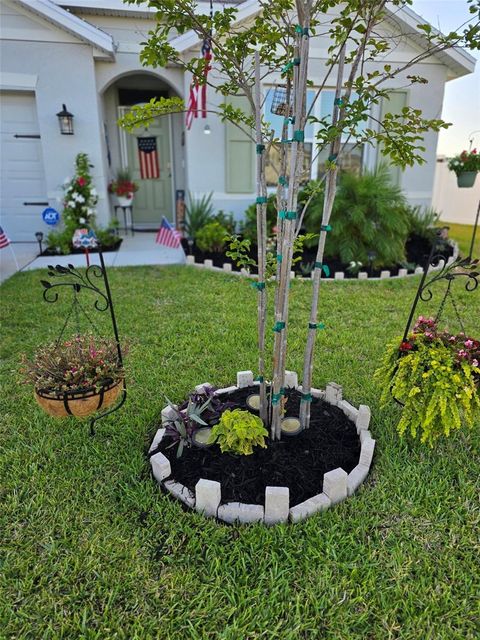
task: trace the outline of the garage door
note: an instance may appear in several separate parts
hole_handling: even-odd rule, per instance
[[[1,226],[12,241],[35,241],[34,233],[44,227],[41,217],[41,212],[48,205],[41,146],[34,93],[15,93],[1,92],[0,96],[1,116],[1,175],[0,209]]]

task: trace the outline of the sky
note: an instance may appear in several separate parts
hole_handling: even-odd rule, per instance
[[[470,137],[474,138],[473,146],[480,150],[480,51],[469,51],[477,60],[476,68],[474,73],[448,82],[445,87],[445,95],[442,116],[443,120],[453,123],[450,129],[440,131],[437,151],[438,155],[453,156],[468,148]],[[473,18],[468,11],[468,5],[466,0],[414,0],[411,8],[434,26],[444,32],[456,31],[461,24]],[[469,135],[476,131],[473,136]]]

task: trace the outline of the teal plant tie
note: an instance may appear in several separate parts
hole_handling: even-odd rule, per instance
[[[284,186],[288,185],[288,181],[286,177],[282,175],[280,177],[279,175],[278,184]]]
[[[277,254],[276,258],[278,263],[281,263],[283,259],[283,256],[281,254]]]
[[[312,395],[309,393],[302,393],[301,402],[311,402],[312,400]]]
[[[309,31],[308,27],[304,27],[302,30],[302,35],[309,37]]]
[[[282,395],[281,393],[276,393],[278,394],[272,394],[271,399],[272,406],[273,405],[279,404],[279,403],[281,399]]]
[[[274,326],[273,329],[274,332],[280,332],[285,328],[286,324],[285,322],[281,321],[277,321]]]
[[[330,224],[324,225],[322,223],[321,227],[321,231],[330,232],[332,230],[332,226]]]
[[[264,382],[264,376],[260,375],[256,377],[255,380],[261,383]]]
[[[254,288],[255,288],[260,291],[265,289],[265,282],[254,282],[250,284]]]
[[[333,154],[329,156],[328,157],[328,161],[334,164],[336,164],[337,158],[337,154]]]
[[[304,131],[302,130],[295,130],[293,134],[293,141],[300,142],[304,142]]]
[[[283,138],[285,139],[281,139],[281,144],[290,144],[291,142],[291,140],[287,138]]]
[[[256,153],[260,155],[261,154],[263,153],[265,149],[265,145],[263,144],[257,144],[256,147]]]
[[[295,32],[300,34],[303,33],[303,29],[301,25],[296,25],[295,28]]]
[[[268,201],[266,196],[261,196],[256,198],[256,203],[259,204],[264,204]]]
[[[281,72],[282,74],[286,73],[292,69],[293,67],[293,62],[289,61],[282,69]]]
[[[338,106],[343,106],[344,103],[342,98],[337,98],[334,100],[334,104]]]
[[[281,219],[285,219],[286,217],[287,211],[283,210],[280,210],[278,213],[278,217]]]
[[[286,211],[285,214],[286,214],[285,217],[287,220],[295,220],[297,217],[297,212],[295,211]]]
[[[301,61],[300,57],[297,57],[293,59],[293,65],[295,66],[299,66],[300,64],[300,59]]]
[[[322,323],[313,323],[309,322],[308,326],[310,330],[311,329],[320,330],[325,329],[325,324],[321,322]]]
[[[328,266],[329,265],[324,264],[321,262],[315,262],[314,267],[315,265],[315,268],[323,270],[327,278],[330,277],[330,270]]]

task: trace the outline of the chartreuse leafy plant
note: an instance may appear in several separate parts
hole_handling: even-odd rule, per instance
[[[438,332],[435,321],[421,317],[407,340],[403,342],[397,340],[389,345],[381,366],[375,373],[375,377],[384,386],[380,401],[384,407],[392,396],[404,405],[402,416],[397,428],[401,437],[408,431],[414,439],[419,433],[421,442],[432,446],[442,436],[448,437],[452,431],[460,429],[463,423],[468,427],[478,426],[480,415],[479,383],[480,379],[480,342],[467,337],[463,334],[452,335],[448,332]]]
[[[266,448],[265,438],[268,434],[261,419],[247,411],[239,409],[231,410],[227,409],[221,416],[219,423],[213,426],[209,442],[219,444],[222,453],[232,453],[244,455],[251,455],[255,446]]]
[[[219,221],[212,221],[203,226],[196,234],[196,243],[199,249],[204,252],[221,252],[225,245],[227,239],[228,231]]]

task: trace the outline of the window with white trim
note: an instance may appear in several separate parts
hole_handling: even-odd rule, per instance
[[[302,179],[302,183],[321,178],[324,173],[325,162],[329,154],[328,147],[320,150],[315,140],[320,126],[319,122],[308,122],[305,128],[304,147],[304,171]],[[348,134],[344,134],[341,142],[345,144],[341,158],[341,166],[343,170],[357,173],[361,173],[363,162],[363,145],[357,145],[353,142],[347,142]],[[315,102],[311,114],[318,119],[326,118],[330,119],[332,113],[335,93],[334,89],[324,89]],[[264,104],[264,117],[274,131],[276,138],[281,138],[284,116],[271,113],[271,109],[275,88],[268,86]],[[277,185],[279,172],[280,161],[279,144],[269,150],[266,165],[266,172],[267,186],[272,187]],[[307,113],[311,106],[316,96],[316,89],[307,89]],[[365,122],[358,126],[359,131],[364,130]],[[352,93],[352,101],[356,96]]]

